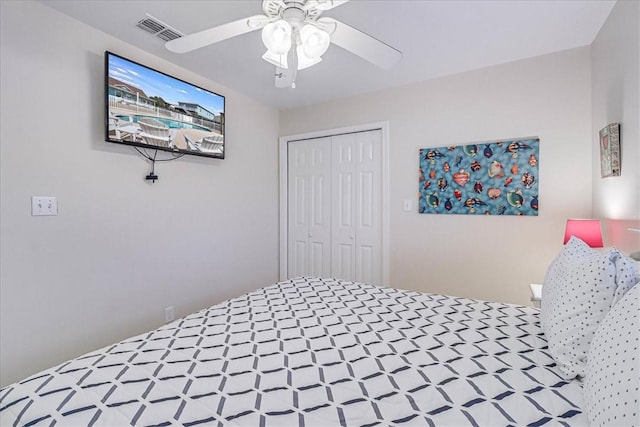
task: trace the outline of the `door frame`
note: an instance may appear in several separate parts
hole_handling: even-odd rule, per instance
[[[288,268],[288,142],[334,136],[342,134],[381,130],[382,148],[382,225],[382,278],[384,286],[389,286],[389,253],[389,227],[390,221],[389,212],[389,121],[376,122],[291,135],[279,137],[279,191],[280,247],[279,280],[286,280]]]

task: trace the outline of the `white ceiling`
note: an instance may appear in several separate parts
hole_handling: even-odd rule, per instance
[[[261,0],[172,1],[66,0],[40,0],[45,4],[102,31],[235,90],[281,109],[296,107],[364,93],[591,44],[614,5],[616,0],[443,0],[352,0],[323,14],[344,22],[394,47],[404,53],[401,62],[391,70],[383,70],[332,44],[321,63],[298,73],[296,89],[275,89],[274,84],[274,67],[260,58],[265,51],[259,31],[246,34],[185,54],[167,52],[161,40],[135,26],[147,13],[182,32],[188,34],[241,18],[262,13]]]

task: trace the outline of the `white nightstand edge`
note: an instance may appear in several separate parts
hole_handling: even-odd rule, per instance
[[[529,285],[531,293],[530,301],[533,303],[534,307],[539,308],[541,307],[542,291],[542,286],[541,284],[537,284],[531,283]]]

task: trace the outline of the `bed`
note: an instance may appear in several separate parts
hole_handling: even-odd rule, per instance
[[[69,361],[0,390],[0,425],[51,426],[55,425],[136,426],[184,425],[241,426],[527,426],[550,425],[577,426],[588,425],[582,379],[566,379],[550,353],[537,308],[415,292],[333,279],[301,277],[276,283],[192,314],[153,331],[123,341]]]

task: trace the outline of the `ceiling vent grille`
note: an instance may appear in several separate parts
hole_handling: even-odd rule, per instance
[[[182,33],[152,16],[147,13],[145,18],[137,22],[137,27],[147,32],[152,34],[166,42],[182,37],[183,35]]]

